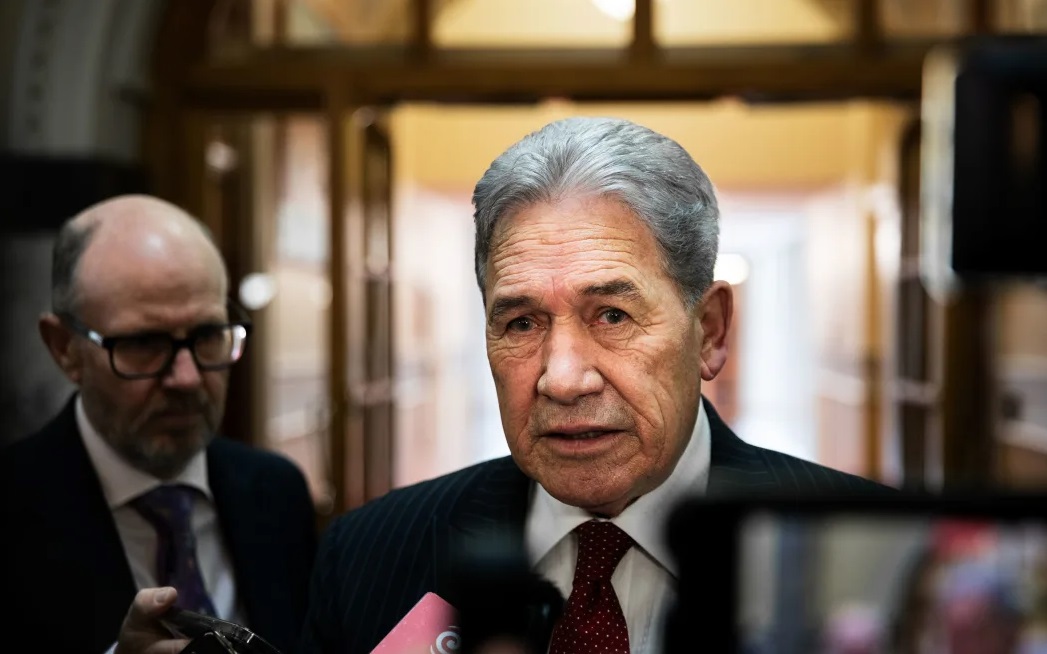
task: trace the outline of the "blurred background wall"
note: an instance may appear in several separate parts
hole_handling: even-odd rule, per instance
[[[471,270],[471,188],[491,160],[520,136],[556,118],[581,114],[615,115],[638,121],[679,140],[717,184],[723,212],[720,275],[736,285],[738,316],[730,365],[705,391],[744,439],[898,485],[935,488],[948,481],[993,481],[1013,485],[1042,484],[1047,474],[1047,296],[1034,282],[1000,282],[970,298],[944,302],[927,295],[919,274],[920,106],[924,57],[933,47],[970,34],[1042,32],[1047,23],[1047,3],[1039,0],[648,0],[380,0],[9,0],[0,7],[0,144],[6,228],[0,286],[4,305],[1,409],[6,443],[42,425],[71,392],[39,343],[34,320],[48,307],[48,252],[57,224],[93,202],[123,192],[150,192],[177,202],[211,226],[227,259],[238,298],[251,309],[257,327],[247,360],[237,367],[224,431],[236,438],[285,452],[307,471],[321,513],[342,510],[390,489],[506,453],[483,347],[482,309]],[[973,422],[956,425],[957,410],[973,406]],[[955,379],[976,380],[957,391]]]
[[[0,5],[0,171],[0,205],[4,219],[4,237],[0,243],[0,292],[5,316],[0,333],[0,377],[4,378],[0,397],[5,443],[38,428],[63,404],[72,389],[49,360],[36,333],[35,321],[49,305],[50,247],[59,222],[104,197],[148,188],[142,162],[140,127],[150,74],[152,38],[161,18],[164,2],[104,0],[93,3],[61,1],[28,2],[16,0]]]

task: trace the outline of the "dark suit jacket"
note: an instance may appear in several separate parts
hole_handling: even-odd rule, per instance
[[[7,608],[0,610],[0,640],[18,632],[27,636],[33,651],[102,653],[113,643],[137,589],[112,515],[76,425],[74,405],[71,400],[57,417],[37,433],[0,450],[0,588]],[[313,508],[302,473],[290,462],[277,455],[218,437],[207,448],[209,481],[223,538],[232,559],[238,594],[252,629],[286,653],[295,651],[306,604],[309,576],[315,554],[316,536]]]
[[[312,583],[309,608],[303,638],[303,653],[368,654],[426,592],[432,591],[450,601],[454,591],[448,564],[458,546],[473,537],[500,537],[522,541],[529,500],[531,482],[509,457],[482,463],[439,478],[394,491],[334,521],[322,539]],[[885,486],[777,452],[750,446],[739,439],[721,420],[709,402],[705,403],[711,427],[711,460],[707,494],[711,496],[764,492],[783,493],[890,492]]]

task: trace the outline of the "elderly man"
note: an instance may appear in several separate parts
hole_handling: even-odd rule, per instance
[[[428,590],[444,595],[456,583],[447,565],[462,542],[474,535],[507,535],[525,545],[532,565],[568,598],[550,645],[550,652],[657,652],[661,633],[660,616],[673,592],[675,568],[660,535],[665,514],[681,496],[752,489],[772,492],[877,490],[879,485],[741,442],[701,397],[701,382],[713,379],[725,364],[733,296],[728,284],[713,279],[719,216],[712,183],[676,142],[625,120],[573,118],[552,123],[512,146],[494,161],[475,188],[475,271],[485,307],[487,352],[498,395],[503,429],[512,455],[391,493],[335,521],[319,548],[304,636],[306,652],[368,653]]]
[[[22,634],[35,651],[98,652],[114,644],[137,589],[161,586],[175,587],[179,606],[249,624],[283,650],[295,649],[304,614],[309,574],[315,551],[315,517],[303,475],[282,457],[214,436],[223,415],[229,369],[243,354],[250,325],[228,312],[226,271],[220,255],[197,221],[172,205],[150,197],[128,196],[102,202],[64,224],[54,247],[52,311],[40,319],[39,332],[56,363],[79,390],[60,413],[40,431],[0,452],[0,524],[4,525],[0,586],[9,600],[0,616],[2,634]],[[156,606],[164,610],[176,600],[169,588]],[[55,612],[56,593],[67,595],[64,610]]]

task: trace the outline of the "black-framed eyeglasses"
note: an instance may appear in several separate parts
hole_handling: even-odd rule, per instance
[[[89,328],[71,314],[63,313],[58,316],[68,328],[98,346],[108,351],[111,368],[118,377],[130,380],[160,377],[168,373],[179,351],[184,348],[188,349],[200,371],[215,371],[227,369],[237,362],[243,355],[252,325],[248,320],[218,324],[206,324],[198,326],[189,332],[185,338],[178,339],[166,332],[143,332],[123,335],[105,336]]]

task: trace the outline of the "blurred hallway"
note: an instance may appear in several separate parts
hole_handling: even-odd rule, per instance
[[[543,1],[525,11],[511,0],[349,1],[233,0],[181,3],[160,0],[18,1],[0,6],[0,68],[11,71],[0,92],[3,164],[13,191],[3,195],[12,230],[3,244],[3,394],[4,442],[24,436],[63,402],[70,391],[39,344],[34,319],[47,308],[47,251],[58,222],[100,197],[128,191],[154,192],[194,211],[216,234],[242,301],[251,308],[257,329],[244,366],[236,371],[225,428],[233,437],[287,453],[307,471],[321,512],[339,511],[398,486],[506,453],[482,344],[481,308],[472,273],[471,187],[495,154],[525,133],[563,115],[598,114],[628,117],[677,139],[709,174],[721,194],[723,276],[736,279],[739,316],[730,366],[706,391],[745,439],[897,485],[935,488],[948,479],[1043,485],[1047,471],[1047,292],[1026,280],[994,285],[972,301],[950,303],[926,293],[920,274],[920,104],[924,56],[932,47],[964,34],[1043,32],[1047,3],[1035,0],[753,0]],[[949,416],[968,404],[988,428],[969,440]],[[989,339],[976,356],[951,357],[961,339]],[[954,389],[955,379],[976,379],[974,390]]]

